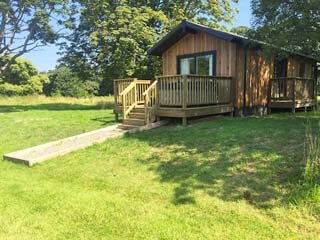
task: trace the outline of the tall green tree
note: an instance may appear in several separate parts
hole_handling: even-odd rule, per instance
[[[281,48],[291,51],[303,53],[319,58],[320,58],[320,13],[319,0],[292,0],[288,1],[278,0],[252,0],[251,4],[254,18],[253,23],[254,31],[253,36],[265,42],[269,43],[268,51],[276,51]]]
[[[0,74],[7,70],[10,64],[14,62],[16,58],[21,56],[26,53],[43,46],[54,43],[59,39],[62,29],[55,29],[60,25],[64,25],[69,23],[69,15],[71,10],[70,5],[68,0],[2,0],[0,3],[0,58],[2,59],[0,67]]]
[[[155,74],[159,74],[161,69],[161,61],[157,58],[147,55],[147,50],[175,25],[183,19],[187,19],[217,27],[221,23],[231,23],[235,12],[233,5],[238,0],[211,0],[205,1],[201,0],[185,1],[139,0],[135,1],[123,0],[104,1],[102,0],[79,0],[81,10],[79,14],[80,18],[72,28],[73,34],[69,40],[69,44],[65,44],[65,54],[61,61],[82,77],[88,79],[96,79],[101,82],[101,89],[100,94],[105,94],[112,91],[112,79],[116,78],[133,76],[145,79],[151,79]]]

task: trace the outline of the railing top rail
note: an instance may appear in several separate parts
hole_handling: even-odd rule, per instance
[[[136,80],[136,83],[139,84],[150,84],[151,82],[151,80]]]
[[[146,90],[142,95],[144,96],[155,87],[158,82],[157,80],[153,82]]]
[[[135,78],[129,78],[125,79],[114,79],[114,82],[125,82],[132,81],[130,82],[134,81],[137,81],[139,83],[149,83],[152,81],[150,80],[142,80]]]
[[[309,78],[295,77],[281,77],[277,78],[271,78],[270,81],[274,81],[285,80],[301,80],[309,81],[313,81],[317,80],[313,78]]]
[[[202,75],[186,74],[184,75],[170,75],[156,76],[156,79],[169,78],[175,78],[179,77],[182,78],[183,76],[190,77],[208,78],[224,78],[228,80],[228,79],[232,79],[232,76],[218,76]]]
[[[126,78],[124,79],[114,79],[114,82],[129,81],[133,81],[138,79],[136,78]]]

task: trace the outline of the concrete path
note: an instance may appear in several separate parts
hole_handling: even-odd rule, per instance
[[[100,129],[78,135],[55,141],[33,147],[10,153],[4,155],[3,158],[6,160],[12,161],[18,163],[22,163],[31,166],[37,163],[59,156],[93,145],[94,144],[103,142],[108,139],[122,136],[127,133],[132,133],[136,132],[150,129],[158,127],[163,125],[168,122],[162,121],[150,125],[150,126],[137,127],[137,128],[129,130],[123,130],[118,128],[118,125],[115,125]]]

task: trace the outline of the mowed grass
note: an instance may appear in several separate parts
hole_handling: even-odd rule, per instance
[[[316,187],[311,189],[302,185],[304,161],[304,143],[306,127],[310,122],[316,129],[320,119],[320,112],[319,113],[277,114],[262,118],[222,118],[185,127],[172,125],[107,141],[65,156],[48,161],[30,168],[5,161],[0,162],[0,239],[319,239],[320,233],[319,215],[320,189]],[[24,139],[27,135],[34,142],[41,142],[55,132],[50,130],[45,121],[34,121],[42,112],[60,115],[60,111],[35,110],[31,108],[20,112],[5,112],[0,115],[1,123],[7,118],[12,119],[1,126],[1,133],[5,131],[5,143],[1,135],[1,154],[7,149],[30,144]],[[101,114],[99,118],[108,117],[108,111],[94,110],[66,110],[65,115],[59,117],[59,124],[67,125],[76,113],[78,123],[69,128],[93,128],[105,124],[95,120],[94,114]],[[17,124],[16,119],[25,119],[26,125]],[[34,131],[26,130],[28,124]],[[36,132],[41,128],[49,131]],[[15,133],[10,141],[8,135]],[[86,111],[91,111],[89,117]]]
[[[0,100],[0,154],[6,153],[24,148],[33,146],[50,141],[78,134],[107,126],[114,123],[114,117],[112,111],[112,97],[87,99],[65,98],[61,97],[57,98],[48,98],[41,96],[37,97],[19,97],[9,98],[1,97]]]

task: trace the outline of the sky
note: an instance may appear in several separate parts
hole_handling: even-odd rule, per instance
[[[57,54],[58,50],[59,50],[57,46],[51,45],[50,45],[33,51],[24,55],[23,56],[23,57],[32,61],[39,71],[47,71],[55,68],[57,61],[60,56]],[[240,3],[236,5],[239,11],[239,12],[236,17],[234,22],[234,26],[250,26],[251,15],[250,4],[250,0],[241,0],[239,1]]]

